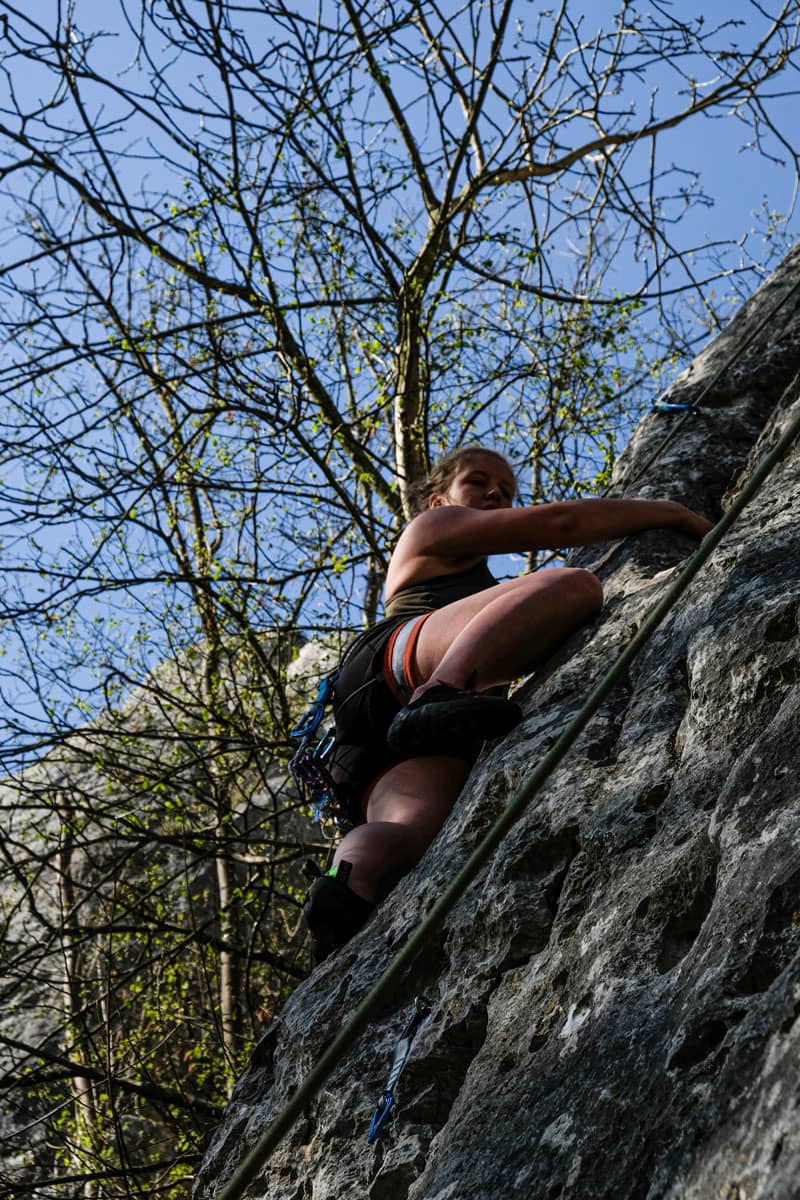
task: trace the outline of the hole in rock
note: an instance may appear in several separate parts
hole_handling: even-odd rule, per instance
[[[795,685],[800,679],[800,661],[789,659],[769,669],[759,682],[754,693],[754,699],[757,703],[764,699],[769,699],[775,692]]]
[[[765,628],[764,640],[769,643],[788,641],[794,637],[797,631],[797,620],[794,604],[791,604],[771,619]]]
[[[650,897],[645,897],[636,908],[635,915],[637,919],[643,919],[648,913],[650,905]]]
[[[655,815],[650,815],[644,822],[642,828],[642,840],[652,839],[658,831],[658,821]]]
[[[550,837],[537,841],[516,857],[509,856],[505,864],[505,873],[508,878],[547,878],[555,869],[564,873],[580,848],[577,825],[569,824]]]
[[[781,974],[782,968],[772,957],[757,950],[754,954],[747,970],[737,985],[737,992],[741,995],[753,995],[767,991],[776,978]]]
[[[774,1146],[770,1157],[771,1166],[775,1166],[781,1156],[784,1146],[784,1136],[779,1137]]]
[[[686,1070],[697,1065],[714,1052],[722,1041],[727,1031],[725,1023],[719,1020],[710,1020],[698,1026],[695,1030],[688,1034],[679,1048],[669,1061],[668,1069]]]
[[[634,810],[638,812],[650,812],[659,808],[668,795],[671,788],[671,783],[660,783],[646,790],[637,800],[634,806]]]
[[[618,732],[614,731],[605,735],[587,747],[586,755],[589,760],[599,765],[607,765],[613,763],[617,758],[616,749],[618,738]]]
[[[505,971],[527,965],[533,956],[545,948],[548,943],[552,922],[550,918],[541,922],[537,921],[537,913],[532,913],[529,920],[521,920],[508,940],[497,963],[496,972],[498,979]]]
[[[662,932],[661,943],[657,960],[657,970],[662,974],[674,968],[688,953],[696,940],[712,906],[715,892],[716,876],[715,871],[710,879],[698,889],[690,906],[684,912],[671,916]]]
[[[737,986],[737,993],[747,995],[765,992],[782,973],[800,951],[800,870],[796,872],[773,890],[767,905],[764,922],[748,966]]]
[[[528,1043],[528,1052],[534,1054],[544,1046],[548,1039],[548,1033],[535,1033]]]

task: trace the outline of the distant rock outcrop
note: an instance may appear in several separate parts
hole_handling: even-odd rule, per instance
[[[193,1122],[195,1142],[222,1112],[213,988],[196,985],[198,957],[212,979],[222,936],[209,808],[210,784],[204,752],[210,742],[203,716],[201,649],[192,647],[161,663],[120,705],[54,745],[37,761],[0,781],[0,1197],[71,1195],[82,1199],[117,1194],[115,1181],[103,1192],[99,1179],[117,1180],[115,1136],[122,1127],[125,1160],[155,1193],[186,1140],[185,1121]],[[296,924],[299,902],[288,891],[302,897],[301,854],[324,851],[317,840],[308,848],[309,824],[284,765],[274,757],[270,740],[242,739],[244,767],[232,778],[229,859],[236,884],[260,889],[253,919],[233,931],[235,953],[250,960],[250,989],[260,1008],[271,1001],[264,984],[280,979],[282,969],[301,979],[305,969],[283,928],[284,912]],[[239,643],[231,642],[220,687],[221,703],[240,713],[246,695],[253,728],[270,728],[267,690],[253,685],[255,666]],[[286,672],[289,702],[300,707],[311,650],[305,646]],[[295,649],[268,631],[259,644],[268,662]],[[190,1054],[215,1067],[201,1083]],[[189,1185],[172,1178],[170,1196],[188,1195]],[[177,999],[178,1017],[165,1015],[169,990]],[[325,662],[325,648],[316,647],[313,667]],[[283,840],[282,854],[274,851],[275,830]],[[213,1053],[204,1052],[209,1029]]]
[[[798,1051],[800,1047],[800,755],[800,448],[795,446],[745,513],[454,912],[443,931],[280,1146],[247,1196],[259,1200],[369,1198],[373,1200],[788,1200],[800,1194]],[[416,870],[397,888],[359,939],[329,960],[295,991],[240,1082],[196,1181],[196,1200],[211,1199],[431,903],[453,871],[663,591],[692,545],[661,531],[573,556],[603,576],[608,601],[600,619],[580,633],[518,691],[527,719],[512,736],[485,752],[444,831]],[[648,414],[618,465],[614,488],[632,495],[668,495],[714,515],[800,403],[800,311],[794,294],[717,384],[666,452],[634,483],[638,471],[676,418],[673,412]],[[691,399],[800,277],[797,249],[669,391],[667,400]],[[417,992],[433,1004],[400,1083],[400,1112],[382,1143],[366,1145],[369,1117],[385,1082],[394,1045]]]

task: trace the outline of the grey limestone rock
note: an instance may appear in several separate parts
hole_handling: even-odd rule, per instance
[[[385,1200],[785,1200],[800,1195],[800,787],[797,780],[800,691],[800,447],[794,446],[722,544],[450,916],[440,937],[430,944],[245,1194],[253,1200],[329,1200],[343,1196]],[[485,750],[447,825],[417,869],[393,893],[359,938],[330,959],[298,988],[253,1055],[196,1179],[195,1200],[210,1200],[316,1059],[518,784],[563,728],[595,681],[665,589],[692,545],[676,535],[653,533],[577,553],[573,561],[598,569],[609,597],[604,612],[517,690],[527,718],[508,739]],[[737,345],[756,332],[741,361],[715,383],[705,403],[653,466],[638,474],[676,416],[658,411],[644,418],[616,472],[617,494],[671,495],[715,515],[800,404],[800,309],[796,294],[764,324],[773,303],[800,282],[800,253],[797,249],[667,394],[694,397]],[[416,992],[433,1004],[399,1086],[399,1111],[385,1138],[372,1148],[365,1142],[369,1120]]]

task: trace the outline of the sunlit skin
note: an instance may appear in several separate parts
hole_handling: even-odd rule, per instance
[[[513,508],[516,482],[506,462],[490,453],[476,451],[463,458],[446,491],[431,496],[428,509],[413,519],[401,536],[388,568],[385,592],[387,602],[398,590],[440,575],[465,571],[489,555],[594,544],[653,528],[672,528],[701,539],[712,526],[708,520],[673,501],[585,500]],[[480,691],[516,680],[548,657],[568,636],[598,612],[603,600],[601,583],[593,573],[576,568],[554,568],[510,580],[435,611],[424,624],[417,643],[414,668],[419,684],[413,699],[439,683]],[[420,859],[447,817],[470,769],[461,759],[448,756],[428,756],[407,760],[385,773],[371,789],[365,821],[342,840],[334,859],[352,864],[349,887],[371,901]]]

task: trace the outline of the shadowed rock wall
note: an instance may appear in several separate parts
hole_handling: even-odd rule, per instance
[[[800,1127],[797,1086],[800,1038],[800,791],[798,780],[800,693],[800,451],[794,447],[512,832],[384,1010],[380,1012],[246,1195],[256,1200],[332,1200],[345,1195],[373,1200],[613,1200],[789,1200],[800,1195]],[[596,568],[607,588],[605,611],[518,690],[527,719],[508,739],[485,752],[446,827],[416,871],[399,886],[359,939],[328,961],[299,987],[256,1051],[207,1154],[194,1195],[209,1200],[308,1069],[520,781],[564,727],[588,690],[666,587],[692,544],[660,531],[576,553],[572,561]],[[723,499],[800,405],[800,312],[796,296],[774,317],[654,466],[635,476],[676,417],[655,412],[643,420],[615,472],[616,494],[671,496],[717,516]],[[670,390],[666,399],[690,399],[783,293],[800,280],[800,251],[796,251]],[[417,992],[433,1004],[401,1081],[399,1113],[386,1138],[372,1149],[365,1144],[370,1115],[385,1082],[394,1045]]]

